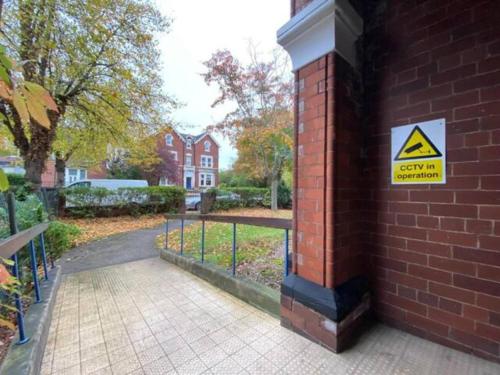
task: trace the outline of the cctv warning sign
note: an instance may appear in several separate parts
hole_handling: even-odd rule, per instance
[[[446,183],[446,143],[445,120],[441,119],[422,123],[392,128],[391,131],[391,172],[393,184],[442,184]]]

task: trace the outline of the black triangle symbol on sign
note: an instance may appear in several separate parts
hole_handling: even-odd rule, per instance
[[[400,150],[396,156],[395,161],[418,159],[433,158],[442,156],[441,152],[437,148],[427,136],[420,128],[419,126],[415,126],[414,128],[403,144]]]

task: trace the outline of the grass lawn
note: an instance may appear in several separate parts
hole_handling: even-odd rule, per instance
[[[236,254],[237,275],[245,277],[277,289],[281,283],[283,271],[284,237],[284,230],[246,225],[237,225],[236,236],[237,247]],[[205,261],[215,264],[230,271],[232,262],[232,224],[205,222]],[[201,222],[196,222],[185,227],[184,234],[184,255],[201,261]],[[291,218],[291,210],[281,210],[274,213],[270,210],[262,209],[247,209],[217,213],[227,215]],[[180,230],[174,230],[169,233],[169,248],[180,253]],[[162,235],[157,238],[158,247],[164,247],[166,237]]]

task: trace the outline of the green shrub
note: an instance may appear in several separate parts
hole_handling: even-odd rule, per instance
[[[232,209],[239,208],[243,207],[240,201],[236,200],[222,199],[215,201],[212,207],[212,211],[224,211]]]
[[[292,205],[292,195],[290,186],[285,183],[286,182],[282,180],[279,185],[278,188],[278,207],[283,208],[290,208]]]
[[[32,194],[31,184],[24,179],[26,178],[22,175],[16,174],[6,174],[9,182],[10,188],[9,190],[13,192],[18,200],[25,200],[28,196]]]
[[[15,205],[16,213],[16,219],[18,230],[21,231],[48,220],[48,216],[40,199],[35,195],[28,195],[24,201],[16,199]],[[11,235],[8,223],[8,214],[6,204],[2,204],[0,208],[0,238],[5,238]]]
[[[268,188],[244,187],[229,187],[225,186],[222,188],[209,190],[216,192],[218,198],[215,205],[212,208],[212,210],[227,210],[232,208],[271,207],[271,190]],[[281,208],[289,208],[291,205],[291,190],[282,180],[278,187],[278,206]],[[240,195],[240,199],[237,203],[228,199],[221,199],[221,197],[230,196],[232,193]]]
[[[154,187],[132,188],[120,188],[115,191],[104,188],[78,187],[66,189],[62,191],[66,199],[66,210],[71,216],[78,217],[109,216],[116,214],[128,214],[133,215],[168,212],[175,213],[179,212],[184,206],[185,190],[179,187],[168,187],[152,186]]]
[[[25,185],[26,181],[24,176],[19,174],[7,174],[8,182],[9,180],[9,185],[12,187],[21,186]]]
[[[267,188],[243,187],[236,187],[234,188],[230,188],[226,191],[222,191],[218,192],[218,195],[229,195],[231,192],[240,196],[240,207],[255,207],[264,206],[264,199],[269,189]]]
[[[71,224],[66,224],[62,222],[58,221],[52,221],[49,226],[45,234],[46,245],[46,249],[49,255],[53,259],[57,259],[61,257],[63,253],[71,248],[76,237],[81,233],[80,229],[76,226]]]

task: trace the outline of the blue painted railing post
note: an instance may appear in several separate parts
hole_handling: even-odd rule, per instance
[[[16,343],[19,345],[24,344],[30,340],[27,336],[26,338],[24,322],[23,309],[21,297],[19,293],[14,293],[15,305],[16,307],[17,323],[19,331],[19,341]],[[13,277],[18,278],[19,276],[19,269],[17,253],[11,257],[12,262],[13,260],[12,273]]]
[[[48,272],[47,263],[46,250],[45,246],[44,233],[41,233],[39,236],[41,251],[42,257],[42,261],[44,272],[44,276],[45,280],[48,280]]]
[[[181,239],[180,250],[180,254],[183,255],[184,247],[184,219],[181,219]]]
[[[35,293],[35,303],[40,303],[41,301],[41,296],[39,282],[38,278],[37,265],[36,252],[33,240],[29,242],[29,246],[31,262],[32,273],[34,285]]]
[[[203,219],[202,224],[201,241],[201,262],[204,263],[205,247],[205,222]]]
[[[29,341],[29,338],[26,337],[25,332],[23,310],[22,302],[21,297],[19,293],[14,293],[14,297],[16,309],[16,315],[19,332],[19,340],[17,344],[21,345]],[[8,192],[6,195],[7,208],[9,220],[10,234],[15,235],[18,231],[16,220],[15,211],[15,198],[13,192]],[[12,275],[20,281],[20,272],[17,253],[16,253],[10,258],[13,262],[12,271]]]
[[[232,250],[232,275],[235,276],[236,272],[236,223],[233,223]]]
[[[284,275],[285,277],[288,276],[289,272],[289,230],[287,229],[285,229],[284,246]]]
[[[168,244],[169,228],[169,221],[167,218],[165,226],[165,249],[168,250]]]

